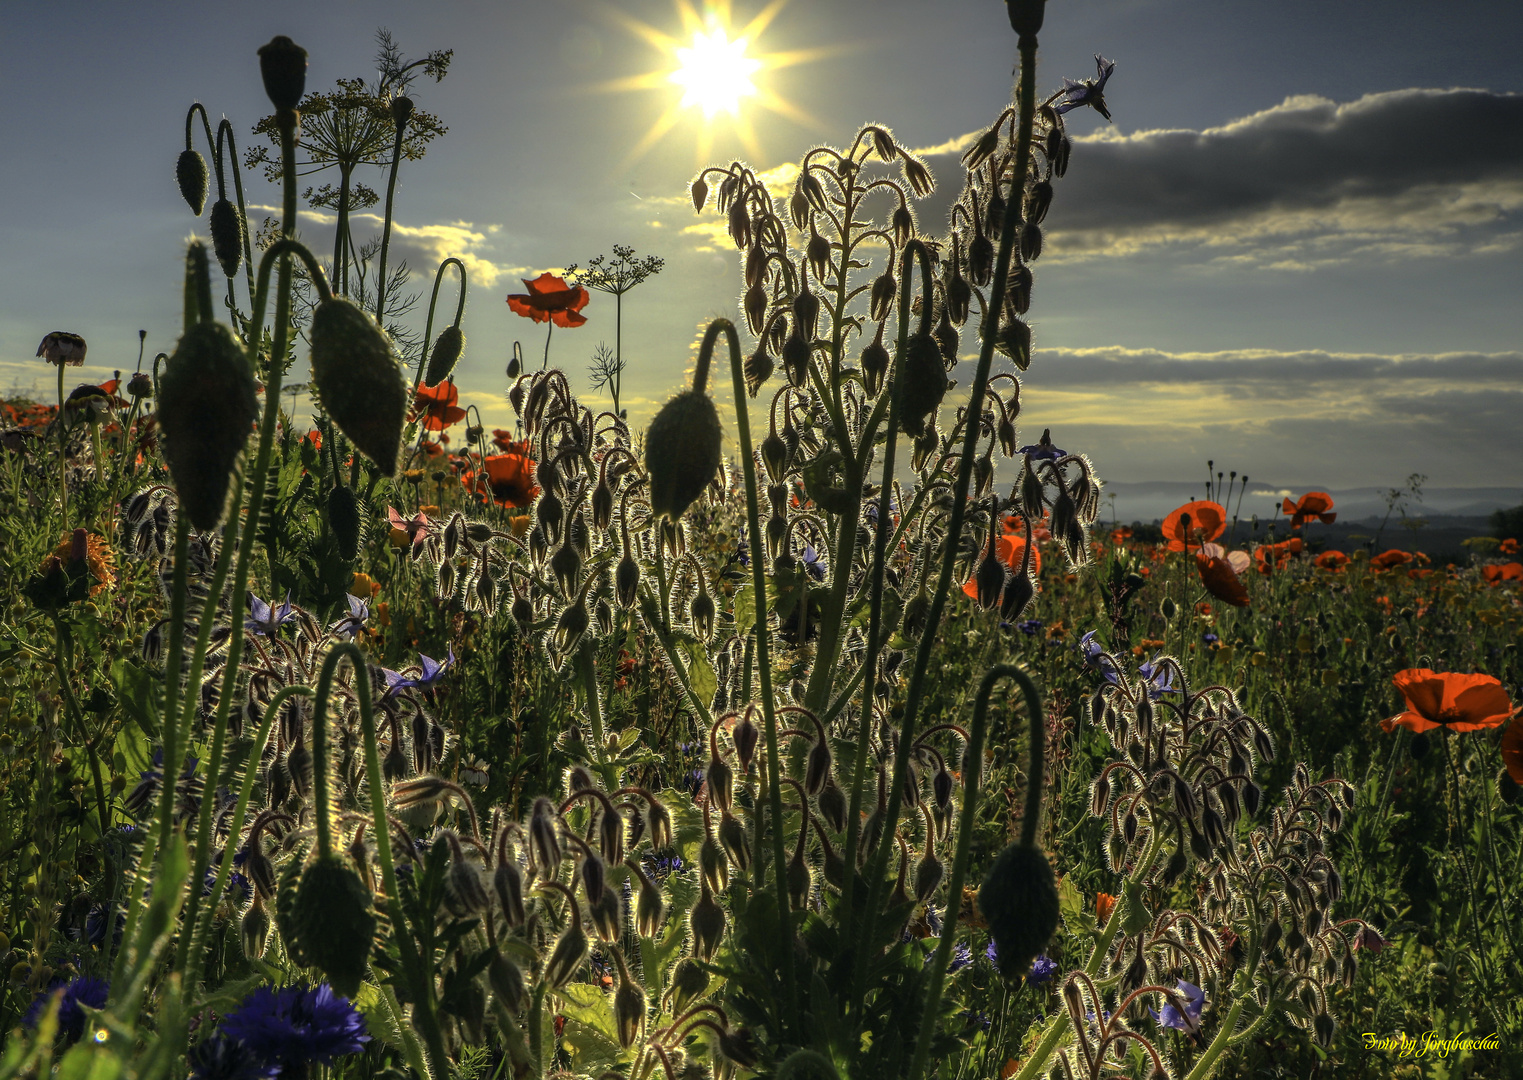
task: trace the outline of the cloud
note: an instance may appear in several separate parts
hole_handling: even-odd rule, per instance
[[[1450,257],[1510,252],[1523,242],[1523,96],[1470,89],[1404,89],[1338,103],[1319,96],[1295,96],[1271,108],[1208,130],[1153,130],[1122,134],[1111,128],[1076,140],[1068,173],[1057,185],[1057,195],[1046,223],[1051,241],[1049,261],[1124,256],[1156,248],[1192,249],[1205,260],[1294,271],[1366,258]],[[966,136],[929,155],[933,171],[946,181],[959,175],[958,155],[968,140]],[[926,222],[941,222],[956,192],[946,186],[921,211]]]
[[[1037,349],[1022,392],[1022,425],[1033,432],[1051,426],[1058,444],[1087,452],[1118,480],[1141,480],[1188,473],[1209,457],[1249,472],[1272,471],[1310,483],[1367,484],[1422,471],[1438,483],[1469,486],[1510,482],[1523,472],[1523,446],[1516,438],[1517,417],[1523,414],[1523,352],[1386,355],[1252,349],[1202,353],[1108,347],[1080,349]],[[973,363],[964,361],[957,376],[960,389],[971,384]]]

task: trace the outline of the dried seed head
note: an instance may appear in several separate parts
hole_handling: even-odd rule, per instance
[[[263,83],[268,97],[277,110],[295,110],[299,105],[304,89],[307,60],[307,52],[286,36],[277,36],[258,50]]]

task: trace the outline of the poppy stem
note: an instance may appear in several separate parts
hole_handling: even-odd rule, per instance
[[[547,325],[547,334],[544,353],[544,357],[542,363],[542,371],[548,368],[548,353],[551,335],[553,333],[554,323],[552,318]]]
[[[64,386],[64,364],[61,359],[57,364],[57,384],[58,410],[56,421],[59,433],[60,461],[60,482],[62,517],[62,529],[67,532],[69,521],[67,475],[67,440]]]

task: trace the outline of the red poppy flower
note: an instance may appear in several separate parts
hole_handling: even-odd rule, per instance
[[[484,475],[479,475],[473,470],[468,470],[461,476],[466,489],[484,495],[489,494],[493,502],[504,508],[515,509],[529,507],[540,492],[534,482],[535,462],[526,455],[518,452],[487,456],[484,460]]]
[[[1513,562],[1504,564],[1493,564],[1482,567],[1483,580],[1496,585],[1504,581],[1512,581],[1523,580],[1523,563]]]
[[[527,455],[529,451],[529,444],[527,439],[520,442],[513,439],[513,432],[504,429],[493,429],[493,444],[499,449],[505,452],[514,452]]]
[[[315,449],[320,450],[323,444],[321,432],[317,429],[310,429],[305,436],[306,440],[312,443]]]
[[[1219,557],[1208,557],[1197,555],[1196,560],[1202,582],[1206,589],[1216,598],[1237,607],[1249,606],[1250,600],[1246,589],[1226,559]]]
[[[587,319],[579,313],[589,301],[590,295],[585,288],[569,286],[564,279],[546,272],[534,280],[522,279],[529,293],[508,295],[507,301],[512,311],[537,323],[549,321],[560,327],[575,327],[583,325]]]
[[[1299,529],[1308,520],[1315,519],[1329,525],[1336,520],[1336,514],[1330,512],[1334,504],[1331,496],[1325,492],[1309,492],[1293,504],[1288,498],[1283,500],[1282,512],[1291,515],[1291,529]]]
[[[1218,538],[1225,530],[1225,510],[1223,506],[1212,501],[1193,501],[1176,509],[1165,518],[1162,527],[1162,533],[1168,541],[1168,551],[1182,552]]]
[[[1516,782],[1523,784],[1523,721],[1514,719],[1503,733],[1501,739],[1501,751],[1504,764],[1510,777]]]
[[[1284,566],[1291,556],[1300,554],[1305,546],[1300,537],[1292,537],[1287,540],[1271,544],[1262,544],[1253,552],[1259,574],[1268,574]]]
[[[1499,554],[1513,554],[1518,552],[1520,548],[1519,541],[1515,538],[1510,537],[1502,540],[1498,548]]]
[[[1326,550],[1314,560],[1317,567],[1334,573],[1341,572],[1342,568],[1350,561],[1348,556],[1343,552],[1335,550]]]
[[[432,387],[422,386],[418,389],[414,409],[416,415],[422,418],[424,430],[441,431],[465,418],[467,412],[457,406],[458,392],[451,379]]]
[[[1404,696],[1408,708],[1396,716],[1381,721],[1382,728],[1388,732],[1399,725],[1419,734],[1442,726],[1459,733],[1500,726],[1515,711],[1498,678],[1479,674],[1437,673],[1425,668],[1400,670],[1393,677],[1392,683]]]
[[[1391,549],[1373,557],[1370,561],[1371,567],[1377,571],[1381,571],[1405,564],[1413,559],[1412,554],[1396,549]]]

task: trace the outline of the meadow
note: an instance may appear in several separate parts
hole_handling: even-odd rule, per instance
[[[680,386],[643,431],[618,411],[619,357],[600,357],[612,405],[574,391],[553,330],[578,325],[592,290],[620,296],[662,269],[630,251],[534,279],[507,300],[527,329],[500,384],[518,424],[491,430],[458,404],[468,273],[456,258],[438,267],[421,338],[396,323],[405,284],[386,270],[396,176],[441,128],[405,94],[410,77],[444,78],[449,54],[383,63],[379,82],[307,88],[305,50],[281,36],[254,52],[271,104],[247,161],[282,183],[283,216],[249,227],[233,130],[191,107],[176,178],[207,240],[187,244],[178,345],[99,386],[69,380],[90,343],[44,327],[37,357],[57,400],[0,402],[0,1033],[0,1078],[717,1077],[1507,1077],[1521,1074],[1523,721],[1518,720],[1522,513],[1445,560],[1378,545],[1334,551],[1319,532],[1338,512],[1326,493],[1306,490],[1269,523],[1233,517],[1234,474],[1157,523],[1103,521],[1104,479],[1068,434],[1021,427],[1045,216],[1069,166],[1068,112],[1105,108],[1109,63],[1055,91],[1036,84],[1041,0],[1008,4],[1018,79],[952,177],[937,177],[878,124],[804,153],[793,189],[780,198],[742,162],[703,169],[689,188],[695,213],[724,223],[742,261],[740,325],[714,320]],[[335,249],[326,261],[298,236],[298,155],[340,164]],[[354,243],[345,215],[382,197],[349,182],[356,161],[387,170],[386,225],[375,244]],[[963,182],[945,233],[913,212],[935,185]],[[291,410],[297,385],[311,386],[311,424]],[[722,415],[710,391],[723,384],[744,407]],[[974,379],[952,386],[948,373],[974,351]]]

